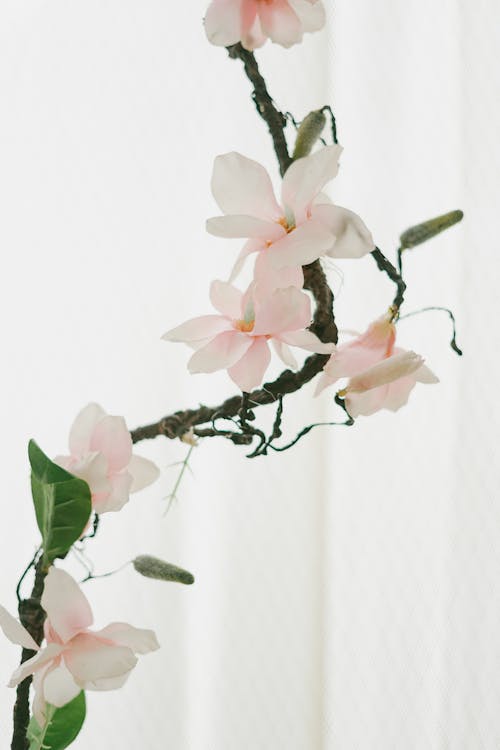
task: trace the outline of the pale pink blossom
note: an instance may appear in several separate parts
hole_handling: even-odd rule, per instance
[[[418,382],[429,384],[438,382],[438,378],[430,370],[419,355],[395,347],[396,330],[391,312],[372,323],[366,332],[346,344],[341,344],[327,363],[317,385],[316,394],[335,383],[341,378],[350,378],[347,384],[338,394],[345,399],[346,408],[351,416],[370,415],[381,409],[396,411],[407,403],[410,393]]]
[[[321,191],[337,175],[339,158],[342,148],[332,144],[293,162],[283,177],[280,204],[276,199],[270,178],[263,166],[235,152],[218,156],[215,161],[212,179],[212,192],[224,215],[207,220],[207,231],[219,237],[248,239],[233,268],[230,281],[238,274],[247,256],[255,252],[259,253],[256,269],[256,281],[278,289],[290,285],[300,287],[303,281],[301,266],[308,264],[325,255],[335,258],[358,258],[374,250],[374,243],[370,233],[360,218],[351,211],[332,204]]]
[[[48,616],[44,625],[45,647],[39,647],[25,628],[1,606],[0,609],[0,626],[9,640],[28,649],[36,651],[36,655],[26,661],[13,673],[9,686],[13,688],[29,675],[34,674],[33,684],[35,689],[34,713],[39,724],[43,726],[46,702],[58,708],[71,701],[82,690],[112,690],[122,686],[137,662],[136,654],[143,654],[159,649],[159,644],[153,631],[136,628],[125,623],[115,622],[98,631],[88,630],[93,623],[93,615],[88,601],[73,578],[63,570],[51,567],[45,581],[41,604]]]
[[[129,499],[129,494],[139,491],[156,480],[160,474],[158,468],[149,460],[133,454],[131,437],[123,417],[108,415],[98,404],[90,403],[78,414],[70,430],[69,443],[70,456],[58,456],[54,459],[56,463],[87,482],[92,494],[92,507],[97,514],[110,511],[118,511]]]
[[[267,38],[287,48],[302,41],[303,33],[321,30],[325,23],[325,12],[322,0],[213,0],[207,10],[205,18],[205,31],[210,42],[219,46],[230,46],[240,41],[247,50],[253,50],[263,45]]]
[[[288,345],[319,353],[331,353],[336,347],[332,344],[323,344],[312,331],[305,330],[311,321],[311,306],[308,296],[294,287],[275,290],[264,302],[254,292],[254,285],[244,294],[227,282],[213,281],[210,291],[211,302],[220,314],[203,316],[192,319],[163,335],[164,340],[187,343],[196,350],[188,362],[190,373],[209,373],[226,368],[229,375],[242,391],[247,392],[260,385],[271,359],[269,341],[278,355],[287,366],[296,368],[297,363]]]

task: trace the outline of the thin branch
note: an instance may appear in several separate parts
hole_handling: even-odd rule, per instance
[[[396,285],[397,291],[393,301],[393,306],[397,312],[400,308],[404,300],[404,296],[406,289],[406,284],[398,271],[390,261],[385,256],[377,246],[371,253],[380,271],[385,272],[388,276]]]
[[[447,313],[452,322],[452,332],[453,330],[452,338],[450,342],[450,347],[455,351],[458,356],[462,356],[463,352],[457,344],[456,339],[457,334],[456,327],[456,320],[452,311],[446,307],[436,306],[429,306],[406,314],[398,318],[401,320],[430,311],[441,311]]]

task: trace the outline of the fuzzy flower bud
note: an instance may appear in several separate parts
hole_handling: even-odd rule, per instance
[[[311,151],[316,142],[320,137],[326,122],[326,118],[322,110],[314,110],[307,115],[302,122],[298,130],[292,158],[294,160],[307,156]]]
[[[412,248],[427,241],[448,228],[461,221],[464,215],[461,210],[454,210],[409,228],[400,235],[400,244],[402,249],[407,249]]]
[[[131,562],[137,572],[146,577],[160,580],[177,582],[188,585],[193,584],[195,579],[193,575],[187,571],[153,556],[147,555],[140,555]]]

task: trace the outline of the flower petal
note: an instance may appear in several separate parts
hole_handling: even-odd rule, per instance
[[[175,342],[193,342],[216,336],[223,331],[227,330],[232,327],[230,323],[225,317],[218,315],[207,315],[191,319],[165,333],[162,337],[163,340]]]
[[[116,677],[106,678],[101,678],[93,680],[91,688],[94,691],[105,691],[119,689],[125,684],[128,679],[130,675],[132,670],[130,670],[122,675]]]
[[[274,243],[265,251],[271,264],[277,270],[290,266],[306,265],[316,260],[332,246],[333,236],[329,229],[319,221],[309,220],[292,231],[283,238]]]
[[[45,580],[44,589],[41,600],[42,607],[46,612],[51,626],[61,639],[65,643],[81,631],[89,627],[93,621],[93,615],[89,604],[85,596],[76,582],[70,575],[61,569],[52,566]]]
[[[109,492],[103,495],[99,495],[93,496],[92,501],[93,508],[97,514],[101,514],[105,512],[117,512],[128,502],[133,479],[127,470],[126,471],[121,473],[112,475],[110,479],[111,488]]]
[[[218,280],[211,282],[210,291],[210,300],[213,306],[223,315],[231,320],[236,320],[242,317],[242,292],[229,283]]]
[[[206,225],[206,231],[215,236],[226,238],[255,238],[260,239],[264,242],[272,242],[281,238],[286,234],[284,229],[280,224],[246,215],[233,215],[214,217],[207,220]]]
[[[388,389],[388,384],[384,386],[360,393],[347,393],[345,400],[345,405],[348,412],[354,419],[360,416],[369,416],[383,408]]]
[[[279,338],[288,344],[319,354],[332,354],[335,350],[337,346],[333,343],[323,343],[313,332],[306,330],[298,330],[281,334],[280,334]]]
[[[421,367],[423,363],[422,357],[411,351],[405,351],[382,360],[368,369],[353,376],[346,387],[346,391],[350,393],[363,392],[384,385],[413,373]]]
[[[72,456],[77,457],[84,455],[88,452],[93,431],[98,422],[107,414],[97,403],[90,403],[80,411],[74,421],[70,431],[69,442],[69,449]]]
[[[92,689],[94,681],[117,677],[127,673],[137,664],[137,658],[129,647],[111,645],[103,642],[93,634],[83,633],[75,637],[69,650],[65,653],[64,658],[67,667],[76,681],[87,689]]]
[[[115,645],[124,646],[131,649],[134,653],[141,654],[145,654],[161,648],[155,634],[152,630],[136,628],[128,624],[119,622],[115,622],[110,624],[101,630],[95,633],[96,636],[112,641]]]
[[[321,1],[301,0],[287,0],[296,13],[300,20],[304,31],[309,32],[319,31],[324,27],[326,20],[325,8]]]
[[[238,256],[234,264],[230,275],[229,280],[231,282],[239,275],[244,265],[246,258],[252,253],[261,251],[265,248],[261,240],[255,239],[250,239],[243,247]]]
[[[338,161],[343,148],[336,143],[335,145],[323,147],[316,152],[293,162],[285,174],[282,186],[282,196],[283,204],[294,213],[297,225],[306,221],[308,210],[313,201],[327,183],[337,175],[339,166]]]
[[[45,701],[56,707],[61,707],[75,698],[81,692],[81,687],[75,683],[73,677],[62,661],[58,666],[47,671],[43,680],[43,693]]]
[[[242,31],[242,17],[241,0],[213,0],[207,10],[204,21],[206,34],[209,41],[214,45],[227,47],[236,43],[240,40]]]
[[[64,467],[76,476],[84,480],[88,484],[93,495],[104,494],[108,493],[111,489],[111,485],[108,478],[108,461],[104,454],[99,452],[88,453],[83,459],[78,461],[70,460],[69,465]],[[60,465],[57,457],[54,461]]]
[[[280,289],[287,288],[291,286],[302,289],[304,281],[304,274],[301,266],[289,266],[276,270],[269,260],[268,253],[264,251],[258,254],[255,265],[254,272],[254,279],[256,283],[254,294],[255,301],[264,301],[271,296],[276,289]]]
[[[252,339],[247,334],[232,330],[220,334],[205,346],[194,353],[188,363],[188,368],[191,373],[210,373],[221,369],[225,369],[235,364],[245,353],[251,345]]]
[[[124,418],[120,416],[105,415],[96,425],[92,434],[89,447],[91,451],[97,451],[102,453],[107,458],[108,464],[108,471],[112,473],[124,469],[129,463],[132,453],[132,440]]]
[[[134,493],[139,491],[153,483],[157,480],[160,474],[159,468],[151,461],[141,456],[133,454],[127,469],[128,474],[132,477],[132,483],[130,487],[130,493]]]
[[[4,607],[0,605],[0,627],[5,635],[12,643],[23,646],[25,648],[38,651],[39,647],[27,630],[23,626],[18,619],[14,618]]]
[[[258,11],[262,29],[264,33],[274,42],[279,44],[287,48],[301,41],[303,33],[302,25],[297,15],[290,6],[287,0],[273,0],[273,2],[263,2],[258,4]]]
[[[374,250],[375,246],[372,235],[360,217],[347,209],[333,205],[316,205],[312,208],[311,216],[325,225],[335,236],[335,241],[331,247],[326,253],[330,258],[360,258]]]
[[[214,197],[224,214],[232,214],[253,216],[270,221],[278,221],[283,212],[276,200],[269,175],[262,165],[236,152],[231,152],[226,154],[218,156],[215,160],[211,186]]]
[[[425,365],[422,365],[414,374],[413,376],[417,382],[428,384],[435,384],[440,382],[438,377]]]
[[[44,648],[38,651],[36,655],[21,664],[14,672],[8,685],[10,687],[15,687],[28,676],[34,673],[50,662],[55,659],[67,648],[63,645],[51,643]]]
[[[267,335],[280,334],[285,331],[294,331],[304,328],[310,324],[311,318],[311,304],[308,296],[294,287],[276,290],[266,302],[257,307],[253,335]],[[281,334],[280,338],[284,340]]]
[[[271,340],[271,343],[278,356],[282,361],[285,365],[293,369],[297,369],[298,365],[297,361],[293,354],[288,345],[278,339],[275,338]]]
[[[246,353],[235,365],[228,369],[228,373],[231,378],[243,392],[249,392],[261,384],[266,370],[269,365],[271,358],[271,354],[266,340],[263,336],[255,339]]]

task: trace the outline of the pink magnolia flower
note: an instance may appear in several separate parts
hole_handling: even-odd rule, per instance
[[[205,17],[205,31],[210,42],[219,46],[230,46],[240,41],[246,49],[252,50],[263,45],[267,38],[287,48],[302,41],[303,33],[321,30],[325,23],[325,13],[322,0],[212,0]]]
[[[34,674],[35,700],[33,705],[35,717],[42,727],[44,723],[45,703],[60,707],[71,701],[82,690],[112,690],[122,686],[137,662],[136,654],[143,654],[159,649],[159,644],[153,631],[136,628],[125,623],[115,622],[98,631],[88,630],[93,623],[93,616],[88,601],[73,578],[62,570],[52,567],[46,578],[41,603],[48,616],[44,625],[45,647],[39,647],[25,628],[1,606],[0,609],[0,626],[9,640],[26,648],[36,651],[36,655],[25,662],[13,673],[9,686],[13,688],[29,675]]]
[[[347,410],[351,416],[370,415],[381,409],[396,411],[407,403],[410,393],[418,382],[429,384],[439,382],[437,377],[430,370],[419,355],[395,347],[396,329],[392,319],[392,314],[388,313],[371,324],[366,332],[348,343],[339,346],[336,352],[327,363],[317,385],[316,395],[342,377],[350,378],[346,386],[339,393],[345,400]]]
[[[270,341],[279,357],[288,367],[298,367],[289,345],[318,353],[331,353],[335,348],[335,344],[324,344],[312,332],[305,330],[311,321],[311,310],[309,297],[294,287],[276,290],[265,302],[254,296],[254,285],[244,294],[227,282],[213,281],[210,291],[211,302],[220,314],[197,317],[166,333],[163,338],[170,341],[187,343],[196,349],[187,366],[192,373],[209,373],[226,368],[230,377],[245,393],[260,385],[270,362],[271,354],[268,343]]]
[[[219,237],[248,239],[232,271],[231,280],[238,274],[248,254],[259,252],[255,281],[270,284],[270,275],[274,274],[275,289],[289,284],[300,287],[303,281],[301,266],[311,263],[324,254],[334,258],[358,258],[374,250],[374,243],[370,233],[360,218],[350,211],[334,205],[321,192],[325,185],[337,175],[341,146],[335,145],[322,148],[316,152],[293,162],[285,174],[282,182],[281,204],[277,202],[268,172],[259,164],[235,152],[218,156],[215,161],[212,179],[212,192],[224,215],[207,220],[207,231]]]
[[[68,471],[86,481],[91,489],[93,509],[99,514],[110,511],[118,511],[129,499],[129,493],[137,492],[155,481],[159,475],[159,471],[155,464],[145,458],[132,454],[132,440],[123,417],[108,415],[98,404],[90,403],[78,414],[70,430],[69,443],[70,456],[58,456],[53,460]]]

